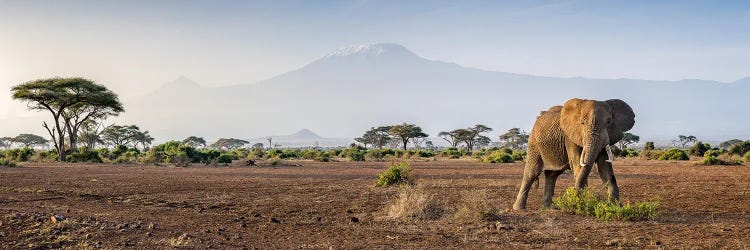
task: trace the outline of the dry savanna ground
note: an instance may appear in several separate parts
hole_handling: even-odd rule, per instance
[[[747,166],[698,166],[691,162],[646,161],[626,159],[615,161],[615,169],[624,202],[658,200],[663,208],[663,215],[655,221],[637,222],[600,222],[593,218],[540,209],[541,188],[531,190],[528,210],[510,211],[520,182],[523,164],[487,164],[464,160],[445,160],[412,163],[421,189],[433,198],[439,209],[431,218],[389,218],[386,210],[398,197],[399,187],[374,187],[375,176],[384,170],[386,163],[331,162],[327,163],[300,161],[284,166],[245,167],[238,164],[228,167],[195,166],[186,168],[144,165],[68,164],[27,164],[19,168],[0,168],[0,244],[5,248],[183,248],[339,249],[510,248],[667,248],[715,248],[748,249],[750,245],[750,170]],[[477,194],[499,211],[495,216],[474,220],[456,216],[464,199]],[[573,183],[571,175],[565,173],[557,183],[557,196]],[[589,184],[597,190],[603,190],[601,182],[593,172]]]

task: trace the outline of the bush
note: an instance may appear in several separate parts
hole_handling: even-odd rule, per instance
[[[233,157],[232,155],[226,154],[221,154],[220,156],[216,158],[216,162],[222,164],[228,164],[232,163]]]
[[[644,150],[655,150],[655,146],[654,142],[650,141],[648,142],[646,142],[645,145]]]
[[[0,167],[7,167],[11,168],[18,167],[18,166],[15,162],[5,159],[0,159]]]
[[[659,160],[689,160],[689,157],[685,151],[677,148],[672,148],[670,149],[665,151],[659,156]]]
[[[749,163],[750,163],[750,152],[748,152],[744,155],[743,159],[746,164]]]
[[[67,155],[65,161],[68,162],[81,162],[98,163],[102,163],[103,161],[98,151],[93,150],[83,147],[81,147]]]
[[[512,156],[515,162],[516,161],[521,161],[525,160],[527,153],[525,150],[514,150]]]
[[[638,157],[639,155],[638,151],[635,150],[631,148],[626,148],[626,149],[622,151],[620,155],[623,157]]]
[[[470,191],[463,194],[461,202],[456,211],[453,218],[463,222],[473,222],[491,219],[493,217],[497,216],[499,212],[498,208],[492,206],[486,190],[480,190],[478,191]]]
[[[702,141],[699,141],[690,147],[689,151],[690,155],[694,156],[703,157],[705,152],[711,149],[711,148],[710,144],[701,142]]]
[[[415,185],[415,179],[413,175],[413,168],[406,162],[402,162],[398,164],[390,164],[385,172],[379,174],[378,178],[376,182],[376,186],[388,186],[396,184],[400,184]]]
[[[443,216],[445,210],[441,208],[434,198],[434,194],[428,194],[421,185],[416,187],[410,186],[402,186],[399,190],[398,196],[396,197],[395,201],[386,208],[387,218],[398,220],[411,219],[438,219]]]
[[[347,149],[346,153],[346,157],[351,161],[365,161],[365,156],[367,151],[363,149],[357,147],[355,148],[351,148]]]
[[[453,148],[448,148],[439,152],[439,156],[447,158],[456,159],[457,159],[467,154],[468,152],[463,149],[460,150],[456,148],[452,147]]]
[[[486,156],[485,157],[482,161],[488,163],[510,163],[514,162],[514,159],[512,155],[500,150],[493,152]]]
[[[698,164],[703,165],[741,165],[742,161],[739,157],[735,155],[727,154],[718,155],[706,153],[704,157],[698,162]]]
[[[633,205],[627,204],[621,207],[618,202],[610,202],[603,199],[596,195],[592,190],[587,188],[580,191],[574,188],[570,188],[560,197],[553,199],[553,203],[561,210],[568,213],[581,215],[594,216],[599,220],[604,221],[610,221],[614,220],[625,221],[631,221],[654,220],[660,215],[659,202],[638,202]]]
[[[643,159],[650,160],[659,160],[662,155],[665,152],[662,150],[658,150],[652,149],[654,150],[644,150],[639,153],[639,157]]]
[[[728,152],[732,154],[739,155],[741,156],[747,154],[745,153],[750,152],[750,141],[743,141],[745,142],[741,142],[734,144],[728,148]]]
[[[36,152],[32,149],[27,147],[23,147],[25,148],[12,149],[5,151],[5,159],[10,161],[21,162],[25,162],[29,161],[31,156]]]
[[[278,157],[271,157],[273,158],[269,158],[266,162],[271,165],[274,166],[282,164],[282,160]]]
[[[54,150],[49,150],[45,151],[37,151],[30,157],[29,161],[32,162],[53,162],[58,160],[58,155],[56,151]]]

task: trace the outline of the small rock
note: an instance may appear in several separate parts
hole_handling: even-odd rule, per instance
[[[254,214],[253,212],[253,217],[257,217],[255,218],[260,217],[261,217],[261,214],[257,212],[255,212]]]
[[[275,218],[270,218],[269,221],[273,223],[281,223],[281,221],[279,219]]]
[[[153,236],[153,233],[149,231],[149,232],[146,233],[146,236],[149,237]]]
[[[156,229],[156,224],[152,223],[149,223],[148,227],[146,227],[150,230]]]
[[[653,242],[653,245],[657,246],[661,246],[663,244],[658,240],[657,240]]]
[[[505,223],[499,222],[498,222],[495,224],[495,228],[498,230],[509,230],[514,228],[510,225]]]
[[[241,235],[237,234],[235,234],[234,237],[234,239],[242,239]]]
[[[354,223],[358,223],[359,222],[359,218],[355,217],[351,217],[350,220],[350,221]]]
[[[92,235],[90,234],[85,234],[84,238],[87,239],[91,239],[92,237]]]
[[[247,227],[247,223],[243,222],[239,225],[244,228]]]
[[[135,223],[137,224],[133,224],[132,223],[131,228],[136,229],[140,228],[141,226],[142,225]]]
[[[322,217],[316,217],[316,221],[321,222],[322,221]]]
[[[224,232],[226,229],[222,227],[223,228],[218,228],[219,233],[220,232]]]
[[[355,212],[351,209],[347,209],[347,211],[345,212],[349,213],[353,213]]]
[[[606,246],[620,246],[621,244],[620,240],[618,239],[610,239],[612,240],[607,240],[605,243]]]
[[[733,230],[731,228],[725,227],[720,230],[723,232],[727,232]]]
[[[118,224],[118,229],[123,229],[129,227],[129,224],[127,223],[123,223],[119,225]]]
[[[56,223],[64,221],[66,218],[64,216],[60,215],[53,215],[50,217],[50,221],[53,223]]]

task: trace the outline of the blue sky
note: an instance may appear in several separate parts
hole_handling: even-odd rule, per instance
[[[549,76],[652,79],[673,80],[696,78],[730,82],[750,75],[750,3],[738,1],[360,1],[5,1],[0,1],[0,86],[5,88],[24,81],[42,77],[80,75],[95,79],[125,96],[139,95],[151,91],[166,82],[183,75],[207,86],[251,83],[300,67],[342,46],[371,42],[392,42],[401,44],[423,57],[482,69]],[[8,95],[0,95],[0,105],[20,105],[11,101]],[[13,117],[15,110],[0,111],[0,118]]]

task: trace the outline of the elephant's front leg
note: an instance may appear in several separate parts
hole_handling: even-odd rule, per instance
[[[574,177],[575,181],[575,189],[581,189],[587,187],[587,179],[592,167],[592,166],[580,166],[580,160],[582,148],[570,141],[566,142],[566,149],[568,156],[568,163],[570,167]]]
[[[617,185],[616,178],[615,178],[611,162],[607,162],[607,154],[603,152],[598,156],[597,161],[597,170],[602,181],[606,185],[608,185],[608,196],[611,202],[619,202],[619,189]]]

